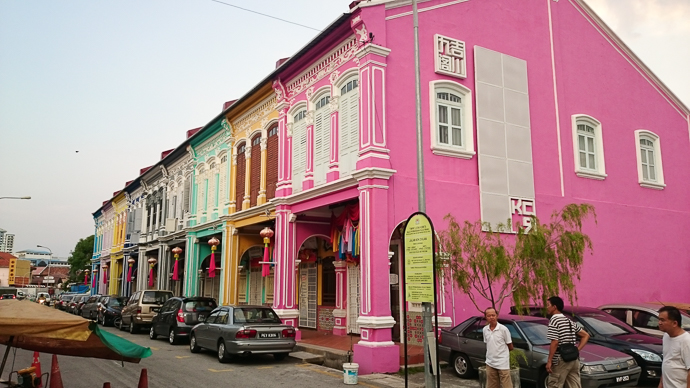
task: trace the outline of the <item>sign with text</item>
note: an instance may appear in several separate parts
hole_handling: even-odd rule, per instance
[[[425,302],[434,303],[434,231],[430,220],[424,213],[416,213],[409,218],[404,231],[404,268],[406,297],[406,301],[411,302]]]

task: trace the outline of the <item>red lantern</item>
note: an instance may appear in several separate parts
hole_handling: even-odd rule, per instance
[[[84,281],[84,285],[88,285],[88,275],[90,271],[89,269],[85,269],[84,273],[85,273]]]
[[[176,281],[179,280],[178,263],[180,254],[184,251],[179,247],[176,247],[172,249],[172,251],[175,259],[174,266],[173,275],[172,279]]]
[[[149,284],[148,282],[149,287],[153,287],[154,285],[154,276],[153,269],[157,261],[158,260],[152,257],[148,259],[148,262],[150,267],[149,280]]]
[[[220,243],[220,242],[215,236],[208,241],[208,243],[211,247],[211,255],[209,269],[209,278],[214,278],[215,276],[216,265],[215,264],[215,251]]]
[[[270,268],[268,263],[270,260],[270,254],[269,250],[270,240],[274,234],[273,230],[268,227],[263,228],[260,233],[263,238],[264,246],[265,244],[264,251],[262,271],[262,276],[265,277],[270,274]]]
[[[127,282],[131,283],[132,282],[132,278],[133,264],[134,264],[136,260],[132,258],[130,258],[127,260],[128,264],[128,273]]]
[[[103,264],[102,266],[103,274],[103,284],[107,284],[107,272],[108,266],[107,264]]]

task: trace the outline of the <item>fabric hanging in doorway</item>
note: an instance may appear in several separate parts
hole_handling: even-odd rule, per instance
[[[345,260],[349,262],[358,262],[360,253],[359,215],[359,204],[346,205],[342,213],[337,217],[333,216],[331,224],[331,240],[333,244],[333,252],[339,252],[336,259]]]

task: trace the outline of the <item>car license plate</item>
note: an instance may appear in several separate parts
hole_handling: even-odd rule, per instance
[[[259,333],[259,338],[278,338],[278,334],[276,333]]]
[[[616,382],[622,382],[629,381],[630,377],[631,376],[621,376],[616,378]]]

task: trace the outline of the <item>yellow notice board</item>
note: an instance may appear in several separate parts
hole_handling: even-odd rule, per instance
[[[434,303],[434,269],[433,262],[434,258],[433,251],[434,247],[433,232],[433,228],[430,221],[426,215],[421,213],[416,213],[409,219],[404,232],[404,264],[406,299],[409,302],[427,302]]]

